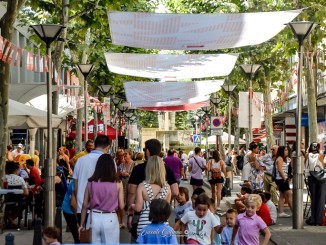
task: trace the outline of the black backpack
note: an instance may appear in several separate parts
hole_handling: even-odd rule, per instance
[[[236,165],[239,170],[242,170],[244,165],[244,156],[240,155],[239,154],[236,158]]]
[[[232,157],[228,156],[227,155],[226,161],[227,162],[225,162],[227,166],[232,166]]]

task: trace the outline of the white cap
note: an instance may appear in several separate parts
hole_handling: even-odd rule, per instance
[[[23,146],[20,142],[17,147],[20,148],[24,147]]]

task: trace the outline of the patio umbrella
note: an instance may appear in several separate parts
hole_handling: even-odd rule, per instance
[[[207,138],[208,140],[208,144],[216,144],[216,135],[212,135]],[[224,132],[223,131],[222,139],[222,143],[224,144],[228,144],[228,133]],[[231,135],[231,144],[234,144],[234,139],[235,139],[234,135]],[[241,144],[245,144],[246,142],[242,139],[240,137],[239,142]],[[201,144],[206,144],[206,139],[205,139],[203,140],[202,140]]]
[[[12,129],[16,128],[17,129],[21,129],[42,128],[47,128],[47,112],[35,108],[21,103],[13,100],[9,99],[8,122],[8,127]],[[52,115],[52,128],[58,128],[63,120],[62,118],[56,115]]]

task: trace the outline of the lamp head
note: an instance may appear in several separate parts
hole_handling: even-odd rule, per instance
[[[292,31],[296,36],[300,45],[302,45],[304,40],[309,36],[313,29],[318,25],[313,22],[307,21],[302,21],[298,22],[291,22],[287,24],[291,29]]]
[[[77,64],[77,66],[82,74],[83,74],[84,78],[86,79],[87,77],[90,73],[93,68],[93,64]]]
[[[39,24],[37,25],[32,25],[30,26],[35,32],[40,39],[49,47],[51,43],[57,39],[63,29],[66,28],[66,27],[62,25],[52,24]]]
[[[227,84],[229,85],[222,85],[223,90],[228,93],[231,93],[236,87],[236,85],[231,85]]]

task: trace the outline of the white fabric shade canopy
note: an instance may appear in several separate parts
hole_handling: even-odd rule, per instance
[[[179,55],[173,54],[142,54],[120,53],[105,53],[107,65],[110,71],[115,73],[140,77],[164,79],[179,79],[194,78],[215,77],[226,76],[230,74],[238,57],[238,54],[183,54]]]
[[[207,138],[208,140],[208,144],[216,144],[216,135],[212,135]],[[228,144],[228,133],[224,132],[223,131],[222,139],[222,143],[224,144]],[[231,135],[231,144],[234,144],[234,139],[235,139],[234,135]],[[239,142],[241,144],[245,144],[246,142],[242,139],[240,137]],[[206,144],[206,139],[205,139],[203,140],[202,140],[201,144]]]
[[[196,103],[205,102],[209,99],[210,94],[218,91],[223,83],[224,80],[207,80],[203,81],[183,82],[134,82],[136,81],[128,82],[124,82],[124,86],[126,94],[127,101],[130,102],[132,107],[158,107],[175,106],[187,104],[192,104]]]
[[[128,12],[114,12],[108,11],[108,16],[112,42],[113,44],[140,48],[168,50],[212,50],[228,48],[232,48],[255,45],[262,43],[269,40],[285,28],[285,24],[292,21],[302,10],[300,9],[287,11],[247,13],[219,14],[168,14],[150,13]]]
[[[40,110],[13,100],[9,99],[8,122],[8,127],[11,128],[25,129],[34,128],[46,128],[47,126],[47,112]],[[52,124],[53,128],[58,128],[62,121],[62,118],[58,116],[54,115],[52,117]]]

